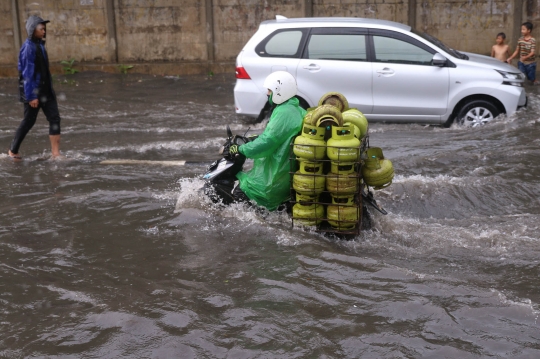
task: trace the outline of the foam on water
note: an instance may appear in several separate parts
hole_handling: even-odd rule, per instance
[[[208,138],[200,141],[166,141],[153,142],[145,144],[121,146],[101,147],[85,150],[84,152],[101,154],[122,151],[138,153],[144,153],[156,150],[173,150],[196,149],[206,149],[210,147],[215,147],[217,152],[220,146],[220,142],[224,139],[212,138]]]
[[[510,116],[503,114],[500,115],[494,119],[486,126],[470,127],[462,126],[454,122],[448,129],[441,126],[414,124],[391,124],[370,123],[369,133],[376,136],[393,131],[420,131],[441,133],[445,134],[460,133],[469,133],[493,131],[497,131],[506,132],[512,130],[516,124],[523,124],[523,114],[526,109],[521,109]],[[534,96],[534,100],[532,102],[540,107],[540,99],[538,96]]]
[[[467,186],[479,184],[485,180],[485,178],[467,177],[455,177],[447,175],[442,175],[440,174],[434,177],[432,177],[421,175],[417,175],[407,176],[397,174],[394,178],[392,182],[394,184],[411,184],[429,186],[437,186],[444,187],[449,184],[457,186]]]
[[[201,124],[200,126],[187,128],[179,127],[153,127],[149,128],[145,126],[139,128],[129,123],[117,123],[112,131],[105,126],[92,124],[86,124],[67,126],[63,128],[63,134],[74,133],[79,133],[83,131],[86,133],[104,133],[108,134],[112,132],[117,133],[121,133],[125,132],[130,133],[152,133],[160,134],[175,133],[179,134],[188,133],[194,133],[198,134],[206,132],[211,132],[212,134],[221,133],[223,134],[219,142],[223,142],[226,137],[226,129],[227,125],[211,125]],[[232,123],[228,125],[234,133],[243,135],[249,129],[248,135],[261,132],[263,128],[259,124],[251,126],[243,124],[236,124]],[[13,130],[7,130],[4,132],[13,132]]]
[[[98,304],[94,299],[87,295],[81,292],[73,291],[68,290],[51,285],[46,286],[42,286],[45,288],[60,295],[60,300],[65,300],[84,303],[89,303],[93,305],[97,305]]]
[[[456,249],[466,249],[472,251],[477,258],[499,256],[518,258],[526,254],[529,249],[534,251],[540,243],[540,239],[534,235],[538,233],[539,227],[534,216],[522,215],[510,215],[470,218],[463,220],[457,220],[449,219],[443,220],[411,218],[402,213],[390,213],[386,216],[375,215],[373,219],[373,229],[362,234],[361,239],[364,244],[393,251],[398,251],[417,256],[421,256],[435,252],[440,253],[450,252]]]
[[[311,227],[294,226],[294,231],[291,231],[292,224],[290,215],[284,210],[271,212],[253,203],[252,205],[245,203],[233,203],[226,206],[219,203],[214,203],[205,195],[198,191],[204,186],[205,181],[199,178],[184,178],[178,181],[181,188],[179,192],[175,208],[175,213],[181,213],[186,210],[189,210],[191,215],[199,216],[205,219],[208,226],[204,230],[216,230],[217,226],[225,226],[230,228],[230,223],[224,224],[221,222],[226,219],[237,222],[234,226],[240,231],[244,228],[252,226],[271,234],[280,245],[293,246],[313,241],[314,237],[322,237],[323,235],[317,232]]]
[[[533,303],[530,298],[521,298],[515,297],[512,299],[508,298],[507,294],[506,294],[495,288],[491,288],[492,293],[496,294],[501,304],[511,308],[515,308],[524,311],[523,315],[532,319],[530,324],[536,326],[538,323],[538,319],[540,315],[540,310],[537,303]]]
[[[206,196],[202,196],[199,192],[204,185],[205,181],[201,178],[182,178],[178,180],[179,190],[178,196],[175,208],[175,213],[185,208],[193,208],[202,209],[212,202]]]

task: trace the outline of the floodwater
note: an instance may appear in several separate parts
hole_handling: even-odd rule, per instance
[[[57,88],[63,124],[62,147],[66,160],[45,160],[49,150],[46,122],[42,114],[20,149],[25,161],[15,164],[5,155],[14,132],[23,110],[17,99],[15,79],[0,80],[0,318],[0,358],[508,358],[540,358],[540,167],[540,90],[528,87],[529,108],[480,128],[443,128],[415,125],[372,124],[370,128],[370,145],[382,148],[395,165],[396,177],[392,186],[375,193],[378,200],[390,213],[386,216],[373,213],[374,228],[347,242],[293,227],[286,213],[265,213],[239,205],[225,208],[208,203],[196,193],[207,164],[216,158],[228,124],[238,133],[251,126],[254,134],[263,129],[234,114],[232,91],[235,79],[231,76],[164,77],[87,73],[58,78]],[[102,165],[105,159],[186,160],[193,163],[183,167],[151,165]]]

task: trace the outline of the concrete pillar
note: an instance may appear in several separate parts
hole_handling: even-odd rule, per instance
[[[206,31],[207,53],[207,61],[212,62],[215,60],[214,43],[215,36],[214,35],[213,7],[213,0],[205,0],[206,18]]]
[[[510,49],[511,53],[514,51],[517,45],[519,37],[521,36],[521,24],[524,22],[523,17],[524,8],[523,10],[524,0],[514,0],[514,4],[513,13],[514,11],[512,38],[512,48]]]
[[[417,27],[416,26],[417,1],[415,0],[409,0],[408,3],[408,25],[412,27],[413,28]]]
[[[107,29],[109,41],[109,49],[111,56],[112,61],[118,63],[119,59],[118,58],[118,47],[116,27],[115,4],[114,5],[115,0],[106,0],[105,9],[107,21]]]
[[[22,44],[21,30],[20,23],[19,8],[18,1],[16,0],[11,0],[12,7],[13,27],[13,34],[14,40],[15,50],[17,53]]]
[[[313,0],[306,0],[304,1],[305,13],[305,17],[313,17]]]

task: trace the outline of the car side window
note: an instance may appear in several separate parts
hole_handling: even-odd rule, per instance
[[[396,38],[381,36],[373,36],[374,50],[375,51],[374,58],[374,62],[407,64],[422,65],[428,66],[432,64],[433,55],[428,51],[408,42]]]
[[[296,29],[297,30],[279,31],[272,34],[264,40],[256,47],[256,51],[259,56],[268,57],[299,57],[300,50],[299,48],[304,34],[306,30],[302,30]]]
[[[366,36],[361,34],[312,34],[307,49],[307,58],[311,59],[332,60],[359,61],[367,61],[366,42]]]

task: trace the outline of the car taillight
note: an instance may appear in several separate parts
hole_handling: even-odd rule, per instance
[[[236,78],[239,79],[251,79],[247,72],[246,71],[243,67],[236,67]]]

